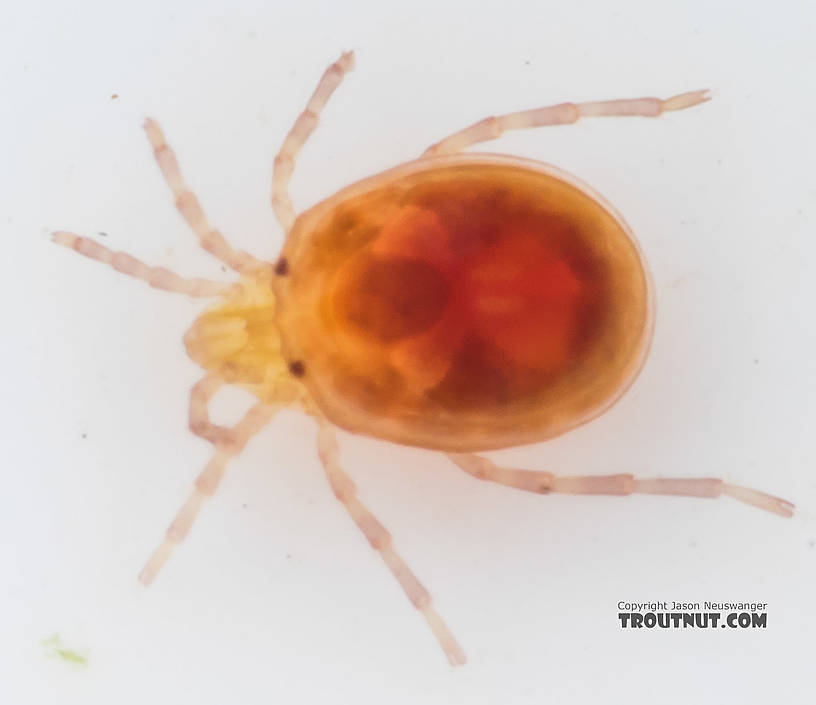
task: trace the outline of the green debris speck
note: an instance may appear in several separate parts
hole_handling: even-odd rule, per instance
[[[42,640],[40,644],[45,648],[47,657],[57,659],[63,662],[76,667],[84,667],[88,665],[88,659],[86,650],[79,651],[68,648],[64,645],[58,635],[56,634]]]

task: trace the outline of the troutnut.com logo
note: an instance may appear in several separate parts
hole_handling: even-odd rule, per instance
[[[738,629],[765,628],[767,624],[767,603],[757,602],[681,602],[671,601],[633,602],[619,601],[618,606],[618,618],[621,628],[673,628],[727,628]]]

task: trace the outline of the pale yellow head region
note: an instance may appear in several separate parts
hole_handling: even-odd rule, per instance
[[[305,389],[292,374],[281,354],[281,337],[275,320],[276,300],[271,287],[272,267],[254,274],[247,274],[218,301],[198,317],[183,339],[189,356],[206,370],[216,374],[227,382],[243,388],[266,404],[298,404],[307,406]]]

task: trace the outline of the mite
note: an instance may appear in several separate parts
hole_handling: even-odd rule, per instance
[[[395,549],[389,532],[357,497],[355,485],[339,464],[335,428],[441,452],[471,476],[533,492],[626,495],[637,493],[707,497],[728,496],[782,516],[792,516],[792,503],[714,478],[636,478],[631,475],[560,477],[548,472],[498,466],[476,452],[542,441],[576,427],[608,409],[634,381],[646,358],[653,330],[654,306],[649,274],[630,227],[606,200],[572,176],[550,165],[512,156],[463,153],[466,148],[499,137],[504,131],[573,123],[583,117],[652,116],[697,105],[709,99],[708,91],[693,91],[664,100],[648,98],[562,104],[487,118],[432,145],[417,159],[347,187],[297,216],[287,191],[297,155],[317,125],[321,111],[354,62],[350,51],[328,68],[274,160],[272,206],[286,237],[280,257],[272,264],[235,249],[209,223],[195,195],[186,187],[175,156],[156,121],[147,120],[144,127],[179,211],[204,248],[241,277],[234,284],[184,278],[64,230],[53,234],[54,241],[160,289],[214,300],[183,337],[188,355],[206,371],[190,392],[189,428],[214,446],[214,454],[139,577],[148,585],[190,529],[204,500],[215,492],[229,460],[284,407],[297,407],[316,420],[318,453],[332,490],[420,612],[452,665],[465,663],[465,653],[433,606],[430,594]],[[232,428],[212,424],[207,411],[210,400],[223,385],[238,385],[258,401]]]

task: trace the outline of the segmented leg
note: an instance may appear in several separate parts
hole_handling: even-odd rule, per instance
[[[52,232],[52,240],[89,258],[94,259],[109,265],[120,272],[144,281],[153,287],[167,291],[186,294],[195,297],[212,297],[222,295],[228,292],[232,285],[198,278],[185,278],[165,268],[148,266],[139,260],[125,253],[113,251],[93,240],[64,231]]]
[[[512,130],[574,123],[583,117],[635,116],[656,117],[664,112],[680,110],[697,105],[710,99],[710,90],[698,90],[675,96],[665,100],[654,98],[643,98],[577,103],[564,103],[545,107],[506,114],[498,117],[489,117],[449,136],[427,149],[422,156],[431,156],[454,153],[476,144],[497,138],[508,130]]]
[[[478,479],[490,481],[528,491],[545,494],[550,493],[628,495],[634,493],[689,496],[707,498],[715,498],[726,495],[745,503],[784,517],[793,516],[794,505],[787,501],[756,490],[728,484],[717,478],[668,478],[638,479],[630,474],[621,474],[602,476],[557,477],[547,471],[535,471],[501,467],[486,458],[477,455],[452,453],[447,456],[463,470]]]
[[[264,267],[265,263],[242,251],[234,250],[219,231],[215,230],[208,222],[197,198],[188,188],[182,177],[176,156],[167,143],[158,123],[150,118],[144,122],[144,128],[153,147],[155,157],[161,172],[175,198],[175,205],[197,237],[202,248],[210,253],[237,272],[244,273]]]
[[[432,632],[452,665],[462,665],[467,661],[464,652],[442,619],[432,606],[432,599],[428,591],[413,573],[393,547],[392,538],[387,530],[356,497],[356,486],[349,476],[343,471],[338,462],[339,451],[336,439],[332,428],[325,420],[319,420],[318,450],[320,458],[335,496],[345,507],[372,547],[379,553],[405,592],[409,599],[425,618]]]
[[[354,52],[344,52],[339,59],[325,70],[304,111],[300,114],[291,130],[287,135],[274,161],[273,170],[273,187],[271,200],[275,214],[286,234],[290,230],[295,219],[294,209],[288,191],[289,182],[294,168],[294,161],[299,151],[317,126],[320,114],[332,94],[341,82],[345,74],[354,68]]]
[[[216,374],[208,373],[191,387],[188,413],[190,430],[196,435],[210,442],[216,446],[220,443],[228,443],[233,434],[233,429],[211,423],[208,410],[208,406],[212,398],[219,389],[226,385],[225,381]]]
[[[206,406],[214,394],[223,383],[216,376],[208,375],[192,388],[190,404],[190,427],[193,432],[213,443],[215,447],[214,455],[194,483],[194,489],[169,526],[164,539],[151,556],[140,573],[139,581],[148,586],[156,576],[175,548],[187,535],[205,499],[215,493],[223,475],[228,461],[241,452],[248,441],[265,426],[278,411],[280,407],[261,403],[255,404],[234,427],[230,428],[211,424]]]

